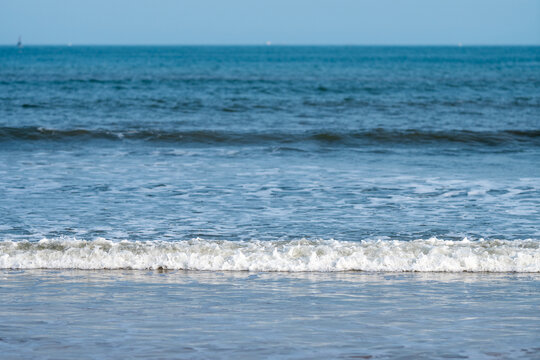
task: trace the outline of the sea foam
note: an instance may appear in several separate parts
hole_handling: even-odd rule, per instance
[[[44,239],[38,242],[18,241],[0,241],[0,269],[171,269],[225,271],[285,271],[289,272],[310,271],[391,271],[440,272],[540,272],[540,240],[471,240],[451,241],[434,238],[410,241],[388,240],[371,240],[359,242],[328,240],[224,241],[197,239],[173,242],[159,241],[124,241],[116,242],[100,239],[90,241],[64,238],[60,239]]]

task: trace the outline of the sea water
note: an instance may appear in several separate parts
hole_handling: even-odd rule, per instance
[[[3,303],[0,348],[8,358],[92,358],[113,357],[210,358],[223,357],[248,358],[408,357],[535,358],[539,357],[540,246],[540,48],[531,47],[36,47],[0,47],[0,299]]]

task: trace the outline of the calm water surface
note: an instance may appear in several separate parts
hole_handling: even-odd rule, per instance
[[[0,313],[2,318],[0,347],[5,358],[93,359],[159,358],[206,359],[224,358],[353,359],[428,359],[439,358],[462,359],[537,359],[540,354],[539,338],[540,316],[538,310],[539,276],[518,274],[452,274],[434,273],[412,274],[386,273],[252,273],[104,271],[68,271],[35,270],[19,272],[4,272],[0,275],[2,307]]]

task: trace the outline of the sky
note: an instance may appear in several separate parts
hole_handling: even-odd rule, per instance
[[[540,0],[303,0],[51,0],[0,0],[0,44],[11,45],[21,36],[24,44],[104,44],[147,45],[218,44],[263,44],[269,41],[273,44],[370,45],[503,45],[540,45]]]

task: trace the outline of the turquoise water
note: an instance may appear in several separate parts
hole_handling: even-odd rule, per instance
[[[0,297],[5,305],[0,333],[0,349],[11,357],[90,358],[135,356],[165,358],[267,357],[288,358],[406,357],[538,358],[540,232],[540,49],[529,47],[74,47],[0,47]]]

